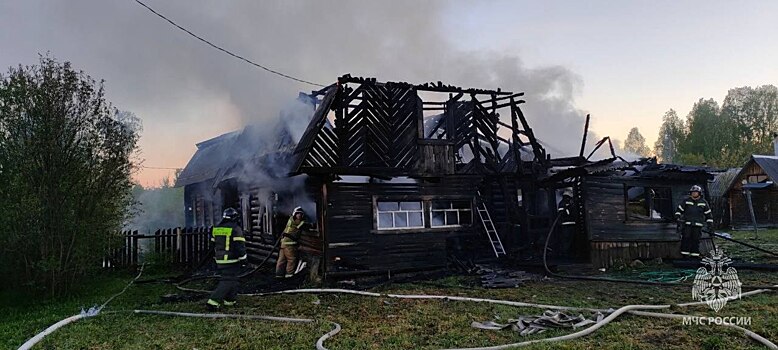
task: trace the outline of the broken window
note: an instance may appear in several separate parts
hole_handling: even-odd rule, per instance
[[[670,188],[662,187],[626,187],[626,210],[628,220],[648,220],[663,221],[672,220],[674,211],[672,205],[672,192]]]
[[[430,217],[431,227],[453,227],[470,225],[472,222],[472,216],[471,203],[467,201],[432,201],[431,204]]]
[[[380,230],[404,229],[413,228],[425,228],[422,201],[378,201],[376,205],[377,221],[377,228]]]

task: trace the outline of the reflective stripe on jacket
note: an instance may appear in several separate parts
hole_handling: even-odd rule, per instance
[[[576,225],[575,210],[572,199],[566,196],[564,196],[558,205],[558,213],[560,216],[560,221],[562,225]]]
[[[711,224],[713,223],[712,211],[709,205],[702,196],[695,200],[689,196],[679,204],[675,213],[676,217],[678,218],[686,225],[701,227],[705,225],[706,223]]]
[[[245,243],[246,239],[241,228],[236,222],[223,220],[219,225],[213,228],[211,240],[214,244],[215,251],[214,256],[216,264],[227,264],[236,263],[245,260],[247,257]]]
[[[299,238],[301,234],[301,230],[306,223],[303,219],[298,222],[293,218],[295,217],[290,217],[283,232],[281,241],[281,245],[284,246],[296,245]]]

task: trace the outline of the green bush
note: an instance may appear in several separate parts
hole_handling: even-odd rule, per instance
[[[130,212],[132,159],[138,139],[139,123],[131,113],[120,113],[105,101],[103,85],[82,72],[74,70],[69,63],[60,63],[48,57],[41,57],[38,65],[12,68],[4,75],[0,73],[0,214],[0,269],[1,289],[19,285],[56,295],[62,293],[93,269],[99,268],[111,236],[120,230]]]

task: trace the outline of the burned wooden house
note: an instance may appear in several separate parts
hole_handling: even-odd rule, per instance
[[[306,128],[297,140],[288,126],[277,126],[271,137],[251,127],[203,142],[176,183],[185,187],[187,225],[206,226],[216,224],[219,212],[226,207],[241,208],[248,237],[249,258],[256,261],[272,253],[273,244],[294,206],[303,206],[316,227],[303,242],[304,249],[316,258],[323,277],[432,269],[446,266],[452,261],[504,258],[539,258],[555,216],[562,189],[574,189],[580,217],[578,242],[567,255],[598,261],[601,250],[627,242],[646,242],[649,253],[644,257],[669,256],[672,245],[678,242],[671,224],[661,221],[676,202],[678,194],[692,183],[705,183],[704,174],[684,169],[645,165],[637,172],[632,163],[621,162],[612,152],[613,158],[594,163],[581,156],[553,159],[536,138],[520,107],[522,93],[457,87],[436,83],[417,85],[401,82],[380,82],[346,75],[330,86],[299,98],[306,107]],[[644,213],[638,210],[638,205],[647,206]]]
[[[299,141],[284,136],[272,143],[255,141],[259,136],[249,127],[198,144],[198,150],[180,176],[177,185],[185,187],[187,225],[214,225],[218,220],[218,212],[229,206],[239,207],[244,214],[244,227],[249,233],[249,251],[260,258],[272,247],[273,235],[279,232],[292,208],[301,204],[317,226],[306,249],[322,256],[322,272],[329,275],[424,269],[446,266],[448,256],[457,255],[470,259],[502,257],[523,247],[521,233],[531,229],[540,232],[548,228],[556,205],[555,194],[538,187],[536,179],[545,174],[550,158],[537,141],[520,108],[522,94],[498,90],[463,89],[438,83],[418,85],[399,82],[386,82],[343,76],[337,83],[303,98],[311,107],[310,121]],[[280,127],[279,133],[290,133]]]
[[[324,271],[329,275],[422,269],[446,266],[449,255],[473,257],[502,257],[517,245],[512,228],[527,221],[518,208],[520,192],[534,191],[535,181],[547,161],[545,150],[537,141],[520,108],[522,94],[496,90],[464,89],[440,84],[379,83],[374,80],[344,76],[333,86],[323,91],[322,100],[296,150],[295,174],[305,174],[320,188],[315,195],[318,204],[319,230],[322,235]]]
[[[688,195],[691,186],[700,184],[706,197],[709,193],[708,183],[713,177],[708,168],[667,164],[657,164],[654,158],[630,162],[617,159],[609,159],[572,168],[561,172],[555,176],[579,177],[577,196],[581,221],[578,227],[587,244],[590,262],[595,266],[609,266],[619,263],[629,262],[635,259],[680,258],[680,232],[674,217],[675,209]],[[709,251],[709,237],[704,235],[702,252]]]

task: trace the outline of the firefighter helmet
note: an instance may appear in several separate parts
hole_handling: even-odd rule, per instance
[[[293,211],[292,216],[293,216],[299,213],[302,214],[304,214],[304,209],[303,211],[302,207],[298,206]]]
[[[226,219],[231,220],[235,220],[237,219],[239,215],[238,211],[233,208],[228,208],[223,211],[223,218]]]
[[[690,188],[689,193],[695,192],[699,192],[698,193],[702,194],[702,189],[701,187],[697,185],[694,185]]]

